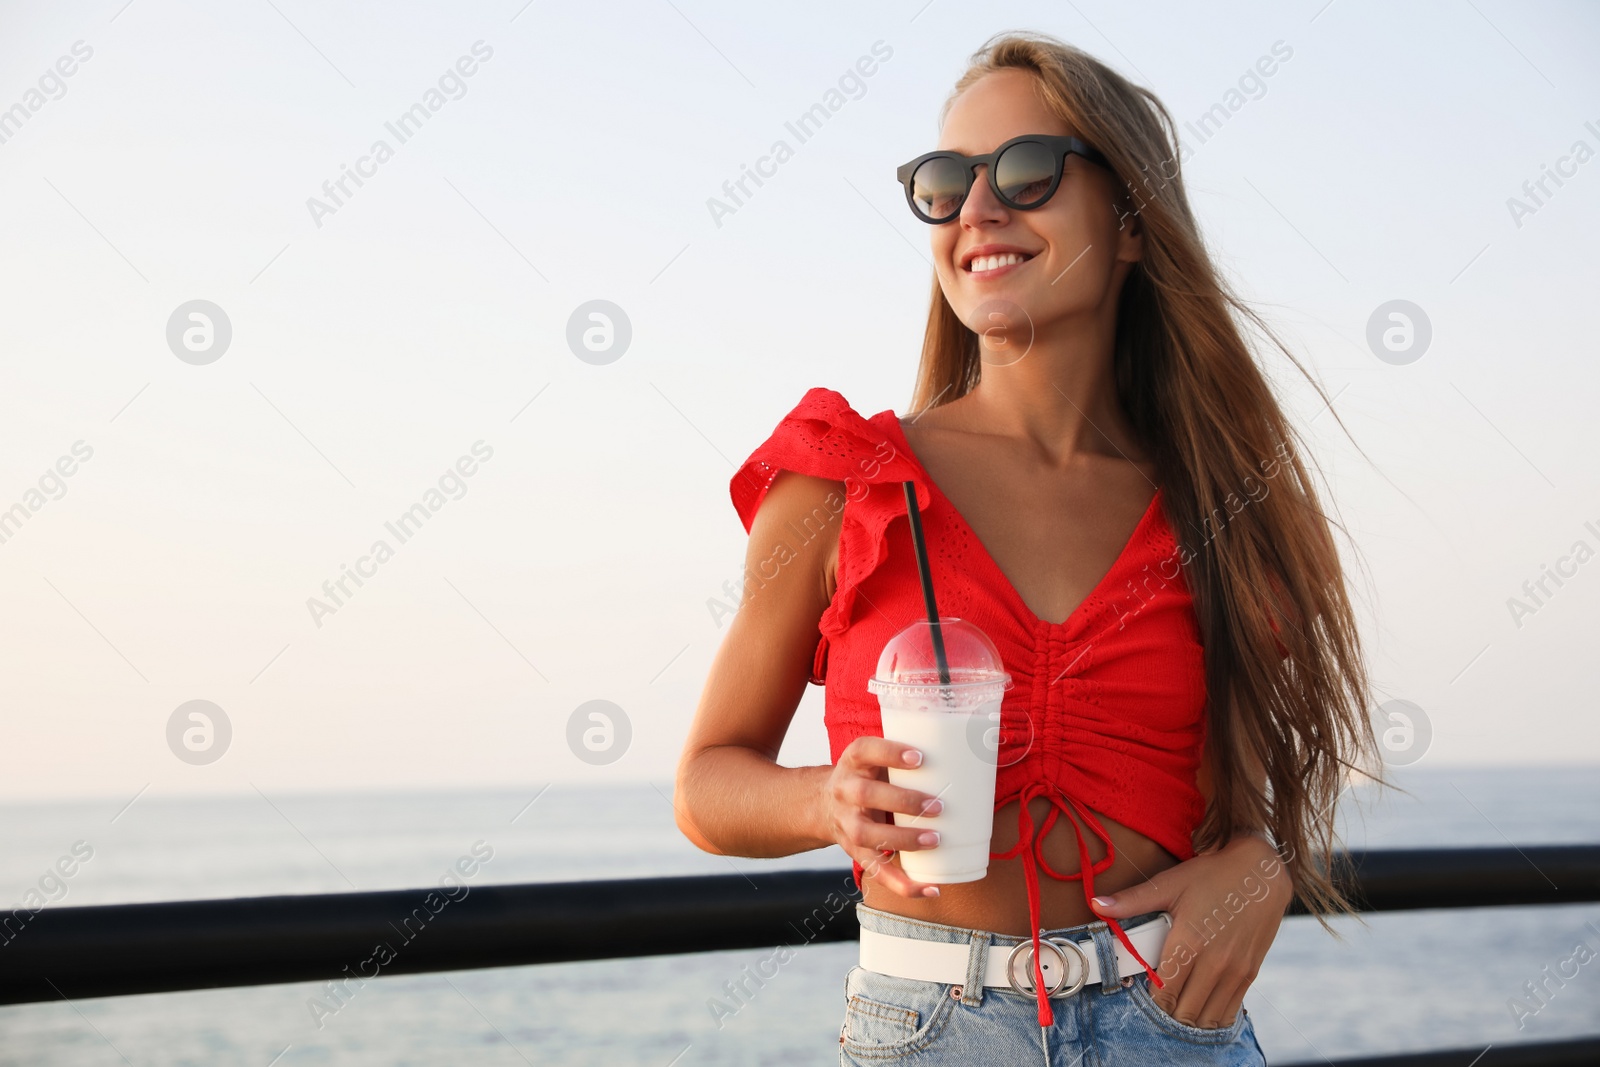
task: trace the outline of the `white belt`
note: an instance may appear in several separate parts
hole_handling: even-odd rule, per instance
[[[875,931],[863,926],[860,931],[860,967],[887,975],[946,984],[965,983],[971,944],[938,942]],[[1086,985],[1101,982],[1097,948],[1091,935],[1075,941],[1062,938],[1041,938],[1040,968],[1051,997],[1070,996]],[[1033,947],[1031,938],[1002,953],[1003,945],[990,944],[984,976],[985,987],[1007,987],[1029,995],[1033,994]],[[1150,966],[1156,967],[1171,924],[1169,913],[1163,913],[1124,932]],[[1121,978],[1145,970],[1120,941],[1114,945]]]

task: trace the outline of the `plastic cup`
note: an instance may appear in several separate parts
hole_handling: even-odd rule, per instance
[[[937,830],[941,836],[937,846],[899,852],[901,866],[909,876],[924,883],[947,884],[980,880],[987,875],[992,836],[1001,702],[1012,682],[993,643],[977,626],[957,618],[939,619],[950,683],[943,684],[932,642],[932,624],[923,618],[904,628],[887,643],[867,688],[878,697],[884,738],[913,745],[924,754],[919,767],[888,767],[889,782],[937,796],[944,806],[935,816],[891,812],[895,825]]]

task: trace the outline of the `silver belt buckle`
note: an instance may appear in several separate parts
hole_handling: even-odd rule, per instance
[[[1073,941],[1055,938],[1040,938],[1040,947],[1049,947],[1059,961],[1059,973],[1047,995],[1051,997],[1062,997],[1074,995],[1086,984],[1088,969],[1088,960],[1081,948]],[[1007,959],[1007,977],[1013,989],[1029,996],[1035,991],[1031,985],[1032,957],[1032,939],[1015,945]],[[1070,988],[1065,988],[1070,969],[1066,949],[1071,949],[1078,961],[1077,978]],[[1018,956],[1025,949],[1028,953],[1024,973],[1028,975],[1028,984],[1026,988],[1019,984],[1017,969]],[[1040,959],[1040,967],[1048,979],[1050,969],[1048,960]]]

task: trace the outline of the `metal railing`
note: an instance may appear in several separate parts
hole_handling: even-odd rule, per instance
[[[0,1004],[276,983],[333,980],[493,967],[744,949],[853,940],[860,935],[851,906],[860,898],[849,870],[803,870],[766,873],[442,888],[68,907],[0,913]],[[1528,847],[1350,851],[1353,875],[1344,885],[1364,912],[1600,902],[1600,846],[1532,846]],[[1572,1041],[1343,1060],[1338,1067],[1559,1067],[1600,1064],[1600,1037]],[[373,949],[389,945],[392,957],[377,961]]]

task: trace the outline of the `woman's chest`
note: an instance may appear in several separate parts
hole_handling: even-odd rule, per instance
[[[987,564],[991,580],[1016,597],[1032,616],[1052,625],[1062,625],[1090,597],[1129,548],[1132,537],[1151,508],[1155,486],[1141,469],[1127,462],[1084,456],[1068,470],[1053,469],[1010,442],[973,435],[932,434],[907,438],[934,487],[945,535],[966,545],[973,573],[981,574]]]

